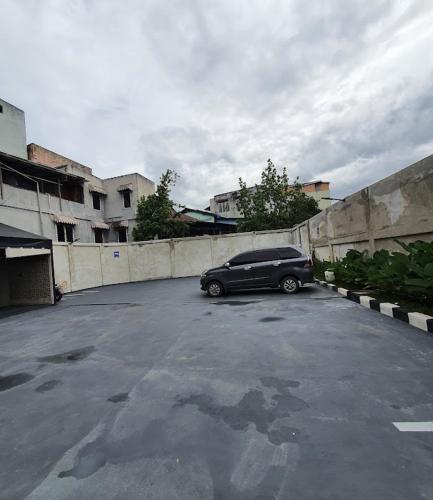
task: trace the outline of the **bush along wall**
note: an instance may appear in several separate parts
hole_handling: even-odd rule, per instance
[[[354,250],[349,250],[344,258],[333,263],[316,261],[316,270],[318,277],[322,277],[325,270],[332,270],[338,283],[352,289],[370,289],[387,294],[412,300],[433,306],[433,242],[418,241],[408,244],[395,240],[405,252],[390,252],[386,250],[379,250],[370,257],[366,251],[362,252]]]

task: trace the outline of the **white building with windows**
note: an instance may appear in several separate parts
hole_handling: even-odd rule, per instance
[[[132,239],[132,232],[135,222],[137,203],[142,196],[146,197],[155,192],[154,182],[139,174],[135,173],[104,179],[93,175],[92,169],[75,161],[33,143],[26,146],[25,115],[23,111],[0,98],[0,222],[20,229],[47,237],[54,241],[69,242],[126,242]]]
[[[154,183],[138,173],[130,174],[104,179],[93,176],[92,169],[31,143],[28,147],[29,157],[39,159],[44,155],[50,155],[50,163],[57,162],[58,166],[51,166],[0,152],[0,222],[62,242],[126,242],[132,239],[132,230],[135,225],[136,206],[142,196],[147,196],[155,191]]]

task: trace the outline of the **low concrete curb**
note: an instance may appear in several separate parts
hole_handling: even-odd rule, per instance
[[[397,305],[391,303],[381,302],[369,296],[357,293],[353,291],[338,287],[328,282],[315,279],[315,282],[323,287],[328,288],[344,296],[348,299],[358,303],[366,307],[374,310],[391,317],[398,319],[407,323],[428,333],[433,334],[433,317],[417,312],[409,312]]]

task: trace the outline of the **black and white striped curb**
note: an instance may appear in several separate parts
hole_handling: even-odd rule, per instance
[[[322,286],[330,289],[357,303],[391,317],[398,319],[424,331],[433,334],[433,317],[420,313],[407,311],[396,304],[381,302],[369,296],[357,293],[344,288],[340,288],[333,284],[323,281],[315,279],[316,283]]]

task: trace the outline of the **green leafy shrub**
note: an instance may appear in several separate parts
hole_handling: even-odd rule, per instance
[[[352,249],[348,251],[345,257],[333,263],[328,268],[334,272],[336,280],[356,287],[364,287],[367,282],[368,264],[369,258],[367,252],[361,252]]]
[[[332,263],[315,260],[315,269],[317,274],[323,277],[325,269],[333,270],[337,281],[351,287],[373,289],[379,291],[412,298],[421,301],[433,302],[433,242],[418,241],[408,244],[395,240],[407,253],[378,250],[370,257],[366,251],[362,252],[355,250],[349,250],[344,258]]]
[[[330,261],[322,260],[318,259],[314,254],[314,251],[313,254],[313,259],[314,273],[315,277],[320,279],[324,279],[324,275],[325,271],[329,269],[332,265]]]
[[[398,241],[397,242],[408,254],[408,271],[404,277],[403,286],[410,295],[415,295],[420,294],[428,299],[433,299],[433,242],[424,242],[419,240],[408,244]]]

